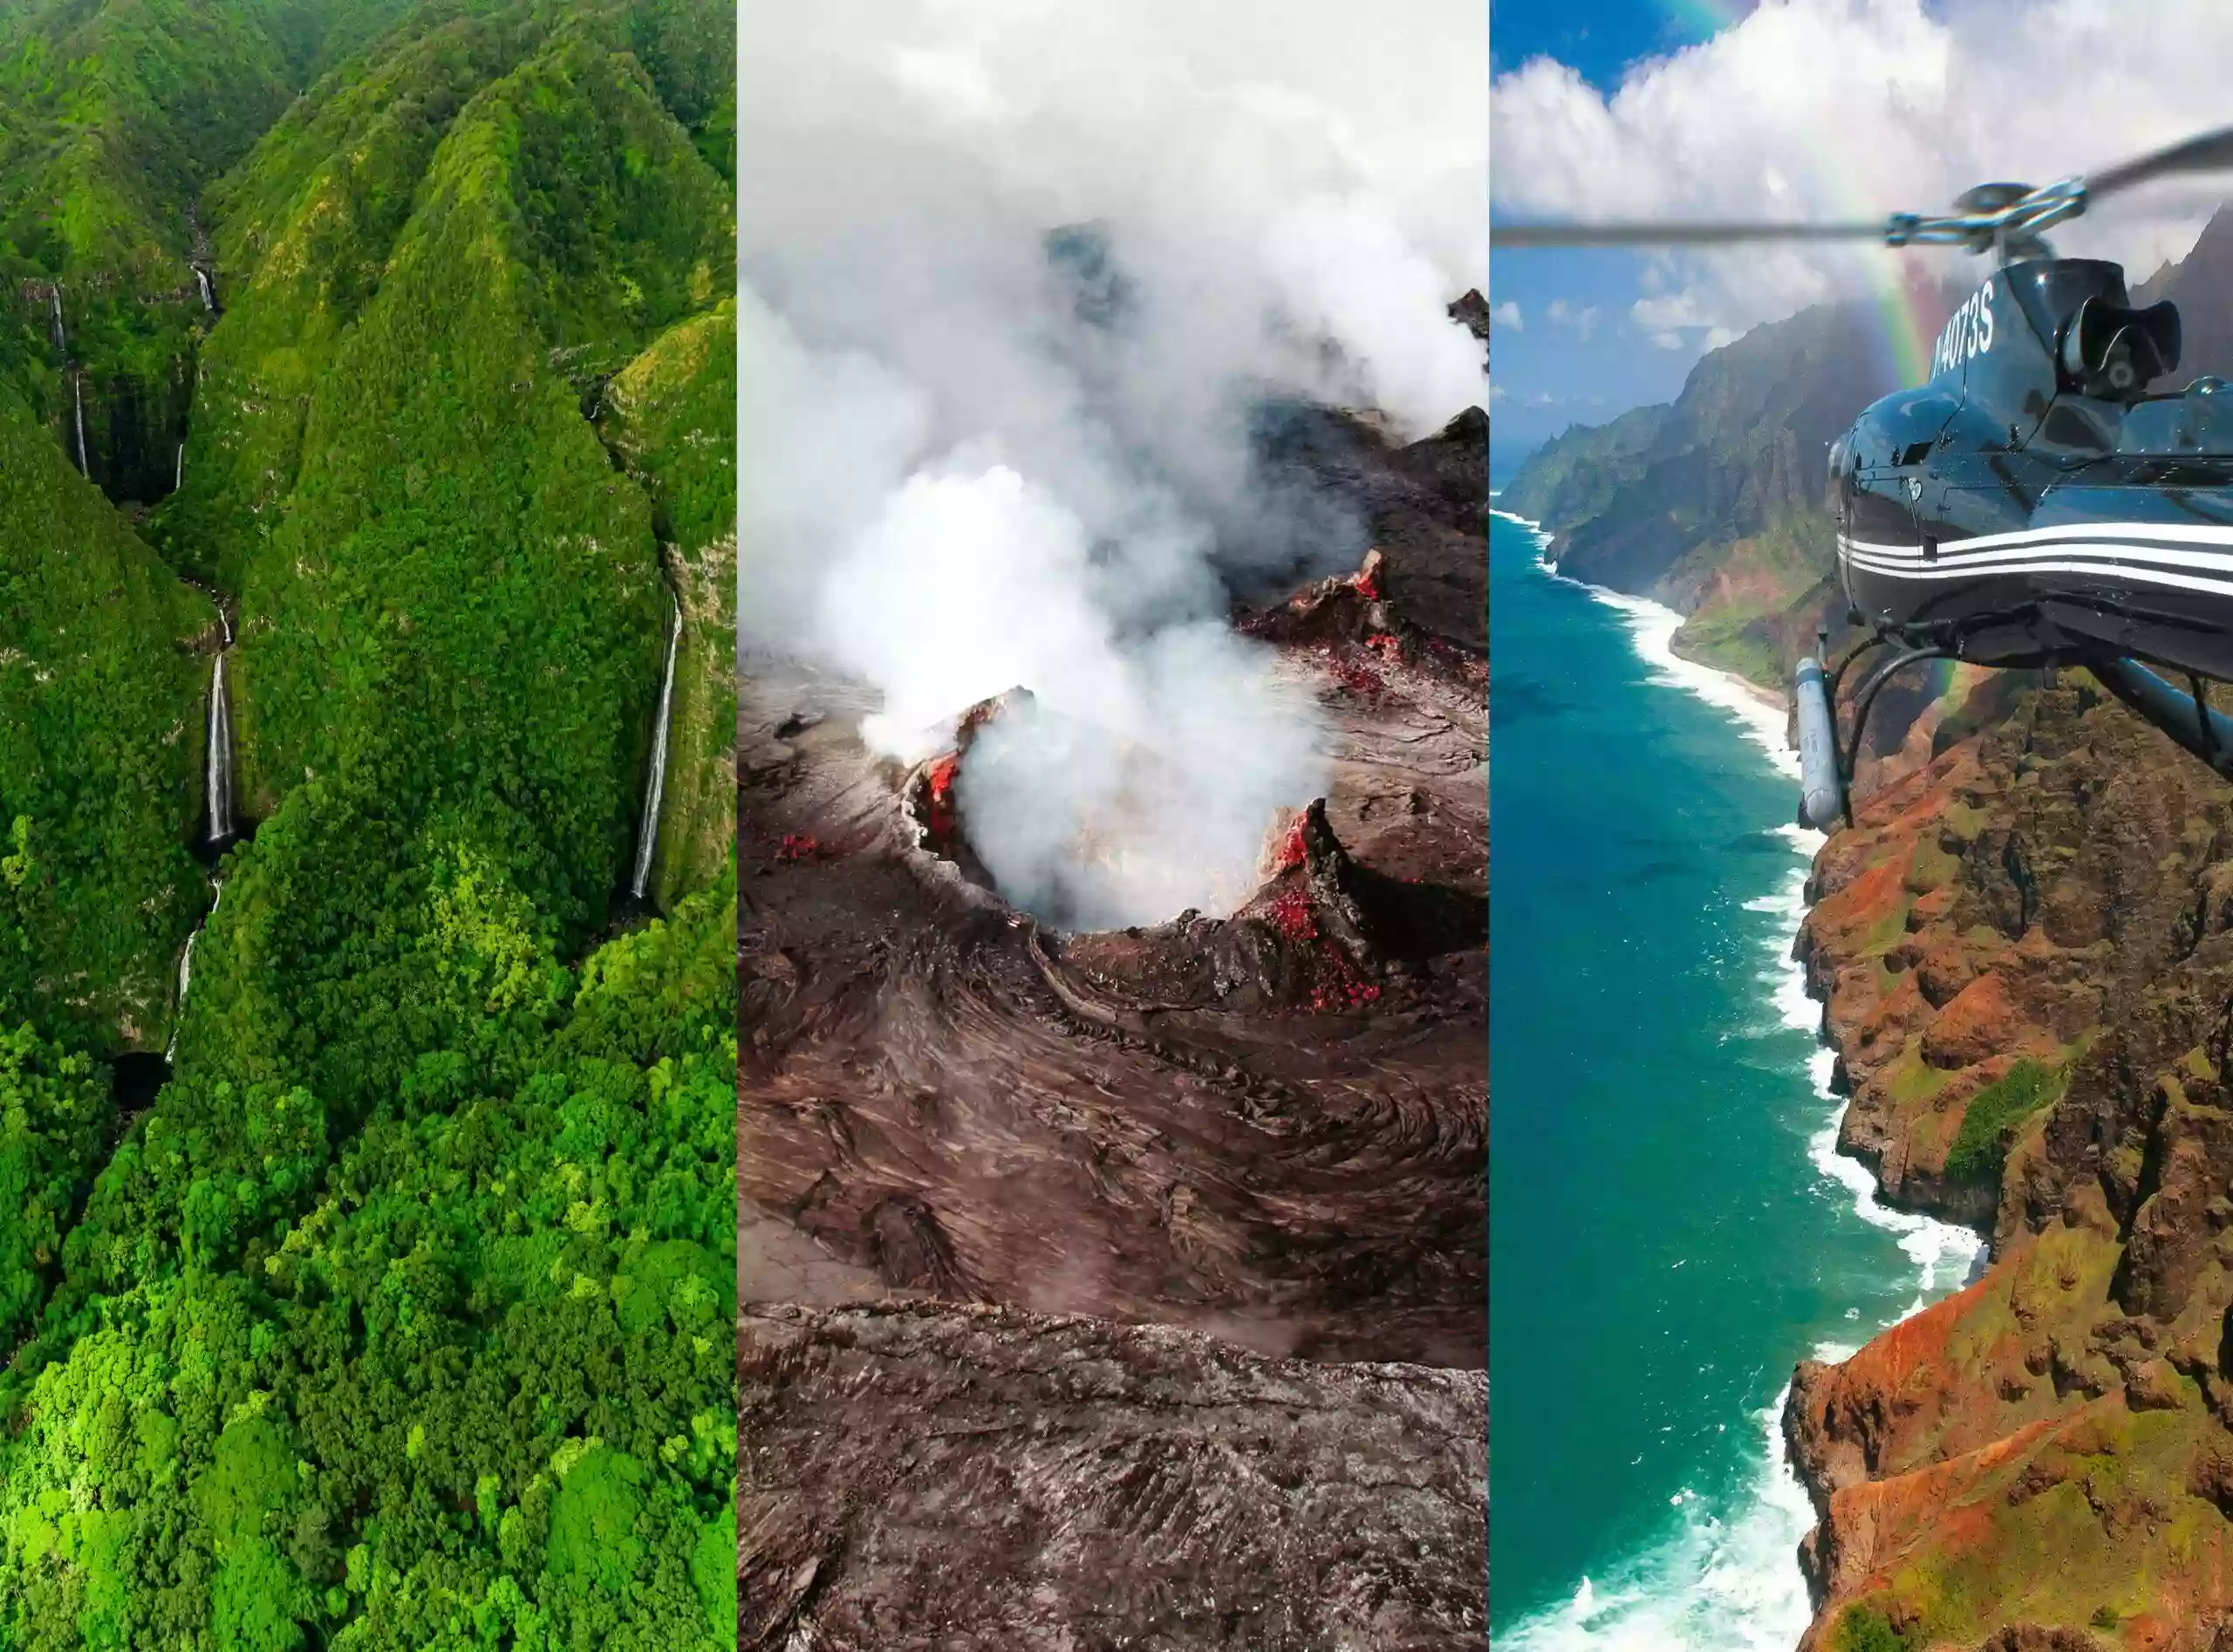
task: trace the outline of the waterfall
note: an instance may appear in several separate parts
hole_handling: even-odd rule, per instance
[[[208,312],[214,315],[215,311],[211,281],[206,270],[199,265],[194,265],[194,270],[201,299]]]
[[[205,788],[208,842],[220,847],[233,836],[230,791],[232,739],[225,688],[225,661],[233,640],[229,621],[225,621],[225,647],[219,652],[215,663],[209,700]]]
[[[67,357],[67,340],[60,300],[60,289],[58,280],[50,289],[51,327],[51,334],[57,352]]]
[[[682,618],[679,600],[675,605],[666,650],[651,768],[631,891],[632,896],[640,902],[645,897],[658,836],[668,749],[674,674]]]
[[[217,606],[223,642],[213,665],[208,712],[205,792],[208,846],[221,851],[235,835],[231,802],[232,732],[225,689],[225,659],[236,639],[224,605],[220,600]],[[166,1061],[174,1057],[189,986],[195,944],[222,900],[222,880],[212,877],[213,898],[209,911],[188,939],[179,964],[177,1004]]]
[[[165,1055],[166,1062],[174,1060],[190,982],[192,961],[196,942],[222,901],[222,881],[213,881],[213,902],[208,912],[189,935],[182,952],[179,966],[177,996],[173,1027]]]
[[[75,429],[78,464],[82,474],[90,476],[84,427],[82,396],[82,372],[73,372],[72,377]]]
[[[177,446],[175,456],[174,492],[179,491],[182,487],[183,457],[184,444],[181,440]]]

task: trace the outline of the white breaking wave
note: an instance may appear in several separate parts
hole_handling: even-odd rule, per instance
[[[1984,1258],[1984,1242],[1974,1229],[1888,1206],[1882,1201],[1874,1174],[1858,1160],[1837,1151],[1837,1138],[1846,1104],[1831,1088],[1837,1055],[1825,1045],[1809,1054],[1808,1074],[1814,1093],[1826,1109],[1824,1123],[1809,1142],[1809,1158],[1824,1179],[1839,1184],[1852,1196],[1854,1213],[1869,1225],[1897,1235],[1901,1248],[1918,1269],[1917,1296],[1899,1318],[1914,1314],[1939,1295],[1968,1281]],[[1806,866],[1793,872],[1784,891],[1746,904],[1748,910],[1776,912],[1781,951],[1779,966],[1767,976],[1782,1024],[1796,1030],[1820,1033],[1823,1007],[1806,993],[1804,966],[1788,954],[1805,913]],[[1822,835],[1794,825],[1779,829],[1811,860],[1824,839]]]
[[[1686,617],[1656,602],[1589,584],[1557,572],[1554,563],[1545,558],[1540,563],[1552,576],[1588,591],[1597,600],[1624,615],[1636,653],[1653,669],[1653,683],[1683,689],[1732,716],[1748,739],[1762,749],[1779,773],[1795,780],[1799,775],[1798,754],[1787,741],[1788,714],[1782,704],[1744,678],[1681,658],[1671,646]],[[1526,524],[1537,536],[1540,547],[1547,547],[1550,539],[1537,524]]]
[[[1585,1577],[1567,1603],[1539,1612],[1495,1639],[1507,1652],[1788,1652],[1812,1620],[1812,1608],[1797,1560],[1797,1546],[1814,1522],[1812,1506],[1787,1458],[1780,1430],[1789,1385],[1755,1417],[1758,1447],[1743,1480],[1720,1506],[1685,1488],[1672,1499],[1683,1514],[1679,1526],[1595,1578]],[[1868,1169],[1835,1149],[1845,1105],[1830,1088],[1836,1054],[1821,1046],[1808,1056],[1807,1075],[1824,1115],[1808,1143],[1808,1157],[1821,1179],[1847,1192],[1861,1219],[1894,1234],[1916,1273],[1914,1300],[1897,1318],[1904,1319],[1966,1280],[1984,1259],[1984,1244],[1972,1230],[1885,1206]],[[1534,535],[1544,572],[1579,586],[1625,617],[1639,656],[1653,668],[1650,681],[1686,690],[1727,713],[1783,775],[1797,777],[1797,759],[1786,744],[1786,714],[1746,681],[1673,655],[1670,644],[1683,618],[1660,604],[1567,578],[1541,553],[1551,539],[1538,524],[1506,515]],[[1776,918],[1758,980],[1782,1027],[1820,1034],[1822,1007],[1806,994],[1804,968],[1791,954],[1806,911],[1805,886],[1824,835],[1792,824],[1777,829],[1799,858],[1775,892],[1747,901],[1745,909]],[[1812,1357],[1833,1362],[1850,1357],[1859,1344],[1822,1343]]]
[[[1595,1579],[1584,1578],[1571,1600],[1494,1637],[1500,1652],[1788,1652],[1810,1620],[1806,1586],[1796,1565],[1795,1546],[1813,1521],[1812,1507],[1782,1449],[1780,1419],[1788,1385],[1770,1405],[1754,1415],[1757,1471],[1721,1510],[1696,1493],[1677,1493],[1682,1525],[1657,1543]]]

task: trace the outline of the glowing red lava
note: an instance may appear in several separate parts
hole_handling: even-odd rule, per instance
[[[942,845],[952,841],[957,825],[953,790],[959,773],[959,754],[952,752],[935,760],[926,775],[926,823],[934,841]]]
[[[1332,675],[1346,688],[1354,693],[1368,696],[1376,695],[1387,688],[1384,679],[1359,661],[1346,657],[1330,649],[1328,653],[1328,668]]]
[[[1308,1002],[1313,1011],[1325,1013],[1357,1008],[1377,1000],[1382,987],[1368,980],[1342,950],[1322,935],[1307,890],[1297,885],[1283,890],[1264,908],[1264,914],[1282,938],[1303,952],[1311,963],[1313,974]],[[1301,829],[1298,825],[1295,832],[1299,844]]]

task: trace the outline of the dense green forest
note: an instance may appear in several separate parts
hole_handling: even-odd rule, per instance
[[[734,9],[704,0],[0,0],[0,1648],[734,1647]],[[670,612],[686,622],[650,911],[620,899],[637,842]],[[198,864],[215,657],[224,652],[242,839]]]

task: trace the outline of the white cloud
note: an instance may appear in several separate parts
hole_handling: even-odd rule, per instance
[[[1703,44],[1636,66],[1608,99],[1562,64],[1538,58],[1496,79],[1491,108],[1493,197],[1500,214],[1518,217],[1790,217],[1873,222],[1890,210],[1940,211],[1972,184],[2010,177],[2038,182],[2107,165],[2225,122],[2222,65],[2233,51],[2233,6],[2216,0],[1772,0]],[[1905,259],[1956,274],[1974,268],[1961,254],[1892,251],[1861,244],[1670,255],[1660,288],[1689,304],[1688,319],[1650,328],[1658,335],[1690,326],[1735,331],[1889,276]],[[2058,233],[2059,251],[2120,259],[2136,282],[2189,247],[2216,202],[2233,194],[2233,177],[2134,192]]]
[[[1631,316],[1641,326],[1658,330],[1704,326],[1711,324],[1703,314],[1700,299],[1695,292],[1689,290],[1664,297],[1649,297],[1636,301],[1631,307]]]
[[[1583,342],[1588,342],[1594,335],[1601,313],[1597,306],[1580,306],[1570,304],[1563,298],[1553,299],[1546,309],[1547,318],[1555,324],[1573,331]]]
[[[1508,300],[1495,304],[1491,311],[1492,323],[1514,331],[1523,331],[1525,327],[1523,313],[1516,302]]]

